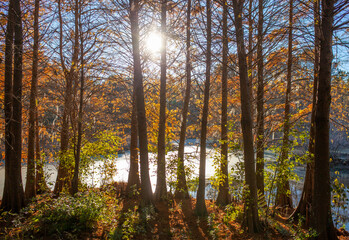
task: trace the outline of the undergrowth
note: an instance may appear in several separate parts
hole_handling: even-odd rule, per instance
[[[98,225],[110,225],[114,220],[113,214],[116,210],[111,208],[118,205],[111,197],[103,193],[97,192],[80,193],[73,197],[69,195],[62,195],[56,199],[52,198],[48,195],[42,195],[38,197],[18,214],[12,214],[12,226],[5,229],[4,235],[5,239],[44,239],[48,237],[55,239],[78,239],[81,233],[91,231]],[[2,217],[5,218],[10,214],[5,212]]]

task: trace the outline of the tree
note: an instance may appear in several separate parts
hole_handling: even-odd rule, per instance
[[[228,142],[227,123],[228,125],[227,118],[227,106],[228,90],[227,83],[228,75],[227,77],[228,63],[228,33],[227,18],[228,8],[227,1],[225,0],[222,2],[223,8],[223,38],[222,61],[222,100],[221,111],[222,109],[221,116],[221,171],[222,183],[220,183],[219,188],[218,196],[216,202],[220,205],[227,205],[230,201],[229,191],[228,170]]]
[[[140,42],[139,31],[138,17],[139,7],[139,0],[130,0],[130,19],[131,23],[132,45],[133,56],[134,66],[134,85],[136,96],[136,103],[138,126],[138,134],[140,150],[140,161],[141,183],[141,206],[152,204],[152,191],[150,181],[149,172],[148,151],[147,128],[146,122],[145,107],[143,85],[143,80],[140,57],[140,53],[139,40]]]
[[[286,87],[285,104],[284,117],[283,134],[283,138],[280,157],[279,158],[279,162],[278,173],[279,177],[275,202],[275,205],[280,207],[283,209],[292,208],[292,199],[290,193],[289,195],[290,189],[288,175],[288,168],[286,163],[288,160],[288,154],[290,146],[289,138],[291,125],[290,120],[291,116],[290,111],[290,101],[291,87],[292,73],[293,51],[293,0],[290,0],[289,13],[288,43],[287,73],[286,80]]]
[[[253,73],[254,69],[253,58],[254,51],[253,40],[253,21],[252,17],[253,13],[253,1],[255,0],[249,0],[248,15],[248,45],[247,64],[248,68],[249,88],[249,93],[251,96],[251,100],[253,103]],[[253,110],[251,111],[252,121],[254,121],[254,114]],[[253,109],[253,104],[252,107]]]
[[[74,33],[73,48],[71,64],[69,69],[67,68],[65,63],[65,59],[63,55],[63,26],[61,0],[58,0],[59,29],[59,46],[60,58],[66,85],[65,86],[63,109],[62,123],[61,127],[60,154],[60,159],[54,193],[58,194],[64,190],[69,190],[71,182],[71,177],[68,173],[72,170],[69,163],[69,159],[67,156],[67,152],[69,148],[70,135],[70,123],[75,121],[72,119],[73,111],[72,104],[73,106],[74,84],[77,82],[78,74],[79,42],[79,7],[78,0],[74,0]]]
[[[300,215],[305,217],[305,221],[303,225],[307,229],[310,225],[310,220],[312,204],[313,187],[314,173],[314,164],[315,124],[315,114],[317,98],[318,83],[319,73],[319,39],[320,35],[319,31],[320,19],[320,4],[318,1],[314,1],[313,5],[314,17],[314,75],[312,104],[309,139],[308,152],[308,159],[306,167],[306,171],[302,193],[300,200],[294,212],[290,215],[290,219],[298,219]]]
[[[134,194],[134,190],[139,188],[140,186],[139,174],[138,163],[138,149],[137,144],[138,146],[137,136],[138,138],[137,129],[137,119],[136,100],[136,96],[135,91],[133,88],[132,101],[132,106],[131,121],[130,152],[130,168],[128,177],[127,188],[128,195],[132,195]]]
[[[311,225],[318,234],[317,239],[322,240],[333,239],[337,239],[337,238],[333,224],[331,212],[331,197],[330,174],[329,159],[330,161],[329,142],[329,119],[331,99],[331,85],[332,53],[332,43],[334,12],[334,1],[330,0],[322,0],[322,14],[321,25],[319,75],[319,80],[316,110],[315,113],[315,131],[314,174],[314,189],[312,201],[313,205],[313,210],[312,214]]]
[[[236,35],[239,69],[240,85],[241,107],[241,122],[243,138],[243,147],[245,171],[245,180],[247,188],[247,192],[244,221],[250,233],[258,232],[260,228],[258,213],[257,198],[257,191],[255,167],[254,151],[253,142],[252,127],[253,127],[251,115],[251,97],[249,93],[246,55],[244,41],[244,33],[242,25],[242,13],[244,1],[242,0],[233,0],[233,6],[235,21]]]
[[[38,110],[36,105],[35,127],[35,149],[36,157],[36,174],[35,172],[36,180],[35,178],[36,185],[36,189],[37,193],[41,193],[47,191],[48,189],[45,178],[43,166],[43,162],[41,158],[39,131]]]
[[[32,70],[32,74],[30,94],[29,119],[28,145],[27,175],[25,190],[26,199],[30,199],[35,196],[36,192],[36,185],[35,162],[35,130],[36,132],[35,125],[36,114],[37,108],[36,104],[37,98],[38,73],[38,62],[39,40],[39,14],[40,2],[39,0],[35,0],[34,19],[34,36],[33,53]]]
[[[167,68],[166,57],[166,46],[167,40],[166,42],[167,36],[166,24],[167,4],[167,0],[162,0],[161,5],[161,28],[162,38],[161,61],[160,66],[161,64],[160,89],[160,109],[159,118],[158,145],[158,152],[157,175],[157,183],[155,193],[155,199],[159,200],[167,198],[166,173],[165,174],[166,168],[166,164],[165,160],[166,152],[166,134],[165,136],[166,128],[166,72]]]
[[[77,0],[76,3],[78,5],[79,9],[79,21],[80,43],[80,61],[81,65],[80,76],[80,94],[78,114],[77,133],[77,142],[76,146],[74,150],[74,160],[75,158],[74,174],[72,179],[71,188],[71,194],[73,195],[77,193],[78,192],[79,176],[79,171],[81,151],[82,139],[83,130],[82,129],[83,116],[84,98],[84,87],[85,83],[84,66],[84,42],[82,26],[81,17],[82,7],[81,0],[80,3]]]
[[[192,69],[191,60],[191,51],[190,47],[191,35],[191,0],[188,0],[187,7],[186,32],[186,87],[184,101],[182,111],[182,117],[180,133],[180,137],[178,151],[177,177],[177,183],[175,195],[178,198],[189,198],[188,187],[186,182],[186,178],[184,162],[184,150],[186,135],[187,125],[187,121],[189,105],[190,98],[191,84],[191,67]]]
[[[256,147],[257,151],[256,156],[257,160],[256,165],[256,172],[257,188],[260,193],[264,194],[264,149],[265,145],[264,128],[264,73],[263,71],[264,67],[263,44],[263,39],[264,35],[263,28],[264,17],[263,12],[264,9],[263,4],[263,0],[259,0],[258,7],[258,18],[257,55],[257,71],[258,69],[257,78],[257,92],[256,96],[257,100],[257,138]]]
[[[205,77],[204,100],[204,104],[202,112],[201,128],[200,143],[200,156],[199,179],[199,184],[197,192],[197,199],[195,211],[198,216],[207,216],[207,211],[205,201],[205,184],[206,178],[205,180],[206,160],[206,144],[207,128],[207,124],[209,101],[210,84],[211,72],[211,43],[212,39],[211,34],[211,0],[206,0],[206,13],[207,17],[206,26],[207,35],[206,58],[206,70]]]
[[[3,210],[8,211],[19,212],[21,208],[25,205],[25,198],[23,188],[21,173],[22,147],[22,79],[23,75],[22,68],[23,43],[22,22],[22,16],[20,2],[19,0],[9,0],[9,7],[7,25],[5,40],[5,82],[4,86],[5,97],[4,101],[5,123],[5,176],[4,191],[1,206]]]

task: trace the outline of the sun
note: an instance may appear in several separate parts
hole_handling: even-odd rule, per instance
[[[150,32],[147,37],[146,40],[146,47],[149,52],[154,53],[159,53],[162,47],[163,43],[162,37],[160,33],[158,32]]]

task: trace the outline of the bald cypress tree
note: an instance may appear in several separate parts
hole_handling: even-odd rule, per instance
[[[29,119],[28,144],[27,172],[27,177],[25,189],[26,198],[31,198],[35,196],[36,192],[36,185],[35,162],[35,133],[36,129],[35,123],[37,107],[36,105],[37,99],[38,71],[38,62],[39,40],[39,26],[38,22],[39,18],[39,12],[40,2],[39,0],[35,0],[34,19],[34,38],[33,51],[32,74],[30,94]]]
[[[166,172],[166,164],[165,160],[166,152],[166,74],[167,70],[166,53],[166,36],[167,32],[166,28],[167,14],[167,0],[161,0],[161,22],[162,42],[161,57],[161,61],[160,68],[161,66],[160,81],[160,104],[159,121],[158,144],[158,151],[157,174],[157,183],[155,193],[155,200],[167,199]]]
[[[317,239],[322,240],[337,239],[336,233],[333,224],[331,212],[331,197],[330,174],[330,153],[329,149],[330,131],[329,119],[331,99],[331,79],[332,61],[333,57],[332,52],[332,44],[334,13],[334,0],[322,0],[322,10],[320,46],[319,79],[317,104],[315,114],[315,143],[314,160],[314,188],[312,200],[313,206],[313,211],[311,217],[311,226],[318,234]]]
[[[211,40],[212,42],[211,35],[211,0],[207,0],[206,3],[206,26],[207,35],[206,58],[206,70],[205,77],[204,100],[204,104],[202,112],[201,126],[200,145],[200,155],[199,178],[199,184],[197,192],[197,199],[195,211],[198,216],[207,216],[207,210],[205,202],[205,185],[206,155],[206,145],[207,129],[207,125],[209,98],[210,87],[211,69]]]
[[[257,198],[257,187],[256,180],[255,163],[252,128],[253,128],[251,113],[252,108],[251,103],[251,96],[249,92],[248,76],[246,54],[244,40],[244,33],[242,23],[242,16],[244,1],[242,0],[233,0],[234,16],[235,20],[236,36],[239,67],[240,87],[241,109],[241,122],[243,138],[243,148],[245,171],[245,180],[247,187],[247,194],[245,204],[244,222],[249,232],[254,233],[260,231],[260,225],[258,213]]]
[[[143,79],[141,63],[140,54],[140,47],[139,24],[138,15],[140,6],[138,0],[130,0],[130,18],[131,24],[132,46],[133,55],[134,73],[134,87],[136,95],[136,106],[137,112],[138,130],[138,134],[140,154],[140,164],[141,186],[141,206],[144,206],[152,204],[152,191],[150,182],[149,171],[148,146],[147,129],[146,120],[145,105],[144,96]]]
[[[227,85],[228,75],[227,77],[228,69],[228,31],[227,20],[228,10],[227,1],[225,0],[222,2],[223,8],[223,33],[222,66],[222,101],[221,110],[222,108],[221,117],[221,173],[223,178],[221,183],[219,189],[217,200],[217,204],[222,205],[227,205],[230,201],[229,191],[228,172],[228,134],[227,107],[228,89]]]
[[[177,178],[177,182],[175,194],[176,198],[189,198],[188,188],[186,180],[185,168],[184,161],[184,151],[186,135],[187,125],[187,121],[189,105],[190,98],[191,84],[191,52],[190,48],[191,44],[190,45],[191,37],[191,0],[188,0],[187,7],[186,33],[186,87],[184,100],[182,112],[182,117],[180,133],[180,138],[178,150]]]
[[[22,68],[23,43],[22,22],[22,16],[20,2],[19,0],[10,0],[9,4],[8,19],[5,40],[5,81],[4,86],[5,97],[4,101],[5,123],[5,179],[3,196],[1,204],[1,208],[8,211],[19,212],[21,208],[25,205],[25,199],[21,175],[22,141],[22,79],[23,75]]]

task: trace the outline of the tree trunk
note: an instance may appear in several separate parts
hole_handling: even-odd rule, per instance
[[[293,0],[290,0],[289,15],[289,25],[288,48],[287,76],[286,78],[287,86],[286,85],[285,108],[284,120],[283,135],[283,140],[280,157],[279,156],[278,177],[277,192],[275,201],[275,205],[283,209],[292,209],[293,206],[292,201],[291,194],[289,194],[290,190],[288,175],[289,175],[289,170],[287,162],[288,161],[288,154],[290,147],[289,139],[290,127],[290,102],[291,86],[292,72],[293,50],[292,52],[293,45],[292,40],[293,42]]]
[[[175,194],[176,198],[182,199],[185,198],[189,198],[188,188],[187,186],[185,170],[184,161],[184,151],[186,135],[187,120],[189,104],[190,99],[191,83],[191,66],[190,45],[191,33],[190,29],[191,21],[191,0],[188,0],[187,7],[187,12],[186,35],[186,87],[184,100],[182,112],[182,117],[180,133],[180,138],[178,152],[177,176],[177,184]]]
[[[79,171],[80,159],[81,151],[83,128],[82,130],[83,116],[83,111],[84,103],[83,105],[84,97],[84,85],[85,81],[84,70],[84,54],[83,35],[81,19],[82,6],[79,7],[80,11],[79,18],[80,24],[79,22],[80,34],[80,60],[81,64],[80,83],[80,92],[79,107],[78,118],[77,141],[76,150],[74,156],[75,158],[75,162],[74,173],[72,181],[71,194],[73,195],[77,193],[78,192],[79,178]],[[79,6],[79,4],[77,0],[75,5]]]
[[[70,159],[67,156],[67,152],[69,148],[70,134],[70,125],[69,123],[71,119],[73,100],[73,85],[74,81],[77,81],[77,68],[79,53],[79,8],[77,0],[75,2],[74,10],[75,18],[74,40],[72,60],[69,72],[65,66],[63,55],[63,25],[61,13],[61,0],[58,0],[58,5],[60,28],[60,53],[61,63],[66,81],[66,86],[64,100],[62,121],[61,134],[60,159],[56,182],[54,192],[56,194],[58,194],[64,190],[70,190],[72,166]]]
[[[253,25],[252,16],[253,0],[249,0],[249,7],[248,12],[249,10],[248,21],[248,52],[247,56],[248,62],[247,60],[248,70],[248,83],[249,88],[248,88],[250,96],[251,96],[251,104],[253,100]],[[253,106],[252,104],[251,115],[252,121],[254,121],[254,113]]]
[[[19,212],[21,208],[25,205],[25,198],[23,188],[21,173],[22,141],[21,135],[22,115],[22,64],[23,42],[20,0],[11,0],[9,4],[8,20],[5,41],[5,94],[4,104],[5,118],[5,181],[3,198],[1,204],[1,208],[6,211]]]
[[[206,145],[207,127],[207,123],[209,103],[210,81],[211,73],[210,75],[211,69],[211,10],[211,0],[206,0],[207,28],[207,38],[206,61],[206,76],[204,92],[204,104],[203,108],[201,125],[200,148],[200,157],[199,180],[199,184],[197,192],[197,200],[196,204],[195,213],[199,216],[207,216],[207,211],[205,201],[205,181],[206,159]]]
[[[36,107],[37,88],[38,82],[38,61],[39,39],[39,28],[38,24],[40,3],[39,0],[35,0],[34,19],[34,34],[33,55],[32,70],[32,74],[30,94],[29,119],[28,145],[27,173],[27,177],[25,189],[25,194],[27,199],[30,199],[35,196],[36,192],[35,169],[35,119],[36,115],[35,112],[37,108]]]
[[[329,161],[330,157],[329,146],[329,119],[331,99],[331,77],[332,53],[332,42],[334,11],[334,1],[330,0],[322,0],[322,18],[321,27],[320,50],[319,78],[318,95],[315,117],[315,150],[314,173],[314,177],[313,208],[311,224],[318,234],[317,239],[322,240],[333,239],[337,239],[333,224],[331,213],[331,197],[330,174],[330,170]]]
[[[222,67],[222,100],[221,111],[222,109],[221,116],[221,172],[223,179],[219,186],[219,190],[217,200],[217,204],[221,205],[225,205],[229,204],[230,200],[229,192],[228,169],[228,146],[227,123],[227,101],[228,93],[227,82],[228,52],[228,38],[227,34],[228,30],[227,23],[227,14],[228,10],[227,1],[223,0],[223,34]]]
[[[138,190],[140,186],[139,172],[138,163],[138,145],[137,136],[138,138],[137,129],[137,117],[136,102],[136,98],[135,91],[133,88],[132,105],[131,126],[131,130],[130,151],[130,168],[128,177],[127,190],[126,190],[129,196],[134,196],[135,192],[135,190]]]
[[[256,172],[257,188],[260,193],[264,195],[264,140],[265,142],[264,133],[264,75],[263,71],[264,66],[263,47],[263,36],[264,38],[263,27],[264,18],[263,11],[264,7],[263,6],[263,0],[259,0],[258,15],[259,13],[258,24],[258,29],[257,52],[257,66],[258,70],[257,81],[258,84],[257,89],[257,138],[256,147],[257,151],[256,156]]]
[[[166,174],[166,163],[165,159],[166,153],[166,135],[165,137],[166,129],[166,72],[167,68],[166,57],[166,42],[167,44],[166,36],[167,32],[166,28],[167,0],[162,0],[161,7],[161,27],[162,39],[161,60],[160,95],[160,106],[159,121],[158,144],[158,151],[157,174],[157,181],[155,193],[155,200],[165,200],[167,197]]]
[[[138,15],[139,7],[139,0],[130,0],[130,19],[131,23],[132,45],[133,52],[134,70],[134,86],[136,94],[137,122],[138,120],[138,132],[140,151],[140,159],[141,181],[141,206],[144,206],[152,204],[152,192],[149,174],[148,149],[147,127],[146,122],[145,106],[143,84],[143,79],[141,65],[139,40],[140,42],[139,31]]]
[[[2,201],[1,206],[4,210],[11,209],[11,197],[9,191],[11,187],[11,167],[13,151],[12,149],[13,143],[13,136],[11,132],[11,128],[13,120],[12,117],[12,100],[13,72],[13,67],[12,69],[13,61],[13,44],[14,26],[14,22],[13,1],[9,1],[9,9],[7,19],[7,25],[5,39],[5,62],[4,85],[4,102],[5,124],[5,174],[4,189]]]
[[[59,159],[60,159],[57,176],[54,192],[56,194],[58,194],[68,187],[69,183],[69,168],[68,163],[69,159],[67,158],[66,153],[69,148],[69,141],[70,137],[69,128],[70,124],[69,123],[69,113],[71,109],[72,98],[71,94],[72,90],[71,82],[69,78],[66,81],[66,87],[65,91],[63,111],[62,121],[61,134],[60,132],[61,137]]]
[[[44,164],[41,158],[40,145],[39,133],[38,114],[38,109],[36,105],[35,115],[36,113],[35,120],[35,125],[36,123],[35,130],[35,136],[36,160],[36,189],[37,193],[42,193],[48,191],[49,189],[46,183],[45,179],[44,170],[43,166]]]
[[[64,96],[63,110],[61,130],[60,135],[61,134],[59,159],[60,159],[56,181],[54,191],[55,194],[59,194],[63,189],[63,187],[68,183],[67,178],[68,172],[67,165],[67,161],[65,157],[65,154],[69,147],[69,115],[71,104],[71,91],[72,86],[71,79],[67,76],[69,75],[64,63],[63,54],[63,25],[61,11],[61,0],[58,0],[58,7],[60,30],[60,40],[59,38],[60,43],[59,47],[60,52],[61,64],[63,69],[64,75],[66,82],[66,86]]]
[[[244,0],[233,0],[233,4],[235,20],[236,32],[237,48],[239,63],[240,86],[241,102],[241,121],[243,137],[243,144],[245,172],[245,181],[248,189],[247,198],[245,202],[245,206],[244,223],[247,227],[250,233],[254,233],[260,231],[260,225],[258,213],[257,198],[257,191],[255,167],[253,140],[252,130],[253,126],[251,115],[251,97],[248,88],[248,78],[246,56],[244,41],[244,33],[242,25],[242,13]]]
[[[305,221],[303,227],[307,229],[310,225],[310,219],[312,203],[313,186],[314,172],[314,167],[315,127],[315,114],[317,98],[318,83],[319,73],[319,46],[320,42],[319,39],[320,35],[319,30],[320,14],[320,5],[318,1],[314,1],[314,31],[315,35],[314,50],[314,78],[313,87],[312,110],[311,115],[310,130],[308,151],[309,153],[304,182],[302,194],[299,202],[297,207],[294,211],[289,218],[297,221],[300,215],[305,217]]]

